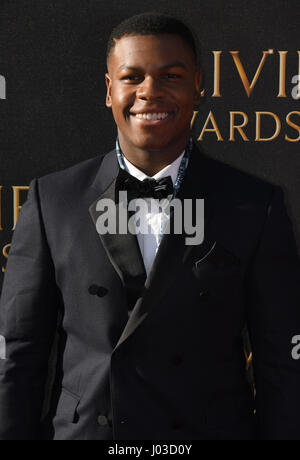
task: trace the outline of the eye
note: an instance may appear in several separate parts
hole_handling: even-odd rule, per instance
[[[138,75],[128,75],[123,77],[120,79],[124,81],[135,82],[140,81],[142,77]]]
[[[169,73],[164,76],[168,79],[176,79],[180,78],[180,75],[171,73]]]

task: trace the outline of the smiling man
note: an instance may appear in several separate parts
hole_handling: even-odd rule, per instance
[[[114,118],[118,127],[119,140],[122,151],[127,159],[138,168],[148,175],[153,176],[162,169],[172,163],[187,146],[190,135],[190,126],[191,118],[195,105],[200,102],[201,74],[196,65],[196,52],[193,47],[180,36],[172,33],[153,35],[126,35],[110,44],[108,55],[108,72],[106,76],[107,90],[107,106],[112,108]]]
[[[113,30],[107,52],[107,106],[112,109],[118,132],[115,150],[67,169],[32,181],[27,201],[22,208],[9,255],[0,306],[0,334],[5,344],[5,359],[0,359],[0,439],[101,440],[219,440],[300,439],[299,412],[300,363],[294,350],[300,331],[300,266],[291,224],[285,209],[282,191],[277,187],[243,173],[203,155],[190,137],[190,123],[195,105],[200,102],[201,76],[197,62],[197,48],[192,33],[180,20],[157,14],[143,14],[128,19]],[[98,232],[98,225],[103,203],[114,203],[116,211],[123,210],[127,222],[130,212],[119,197],[124,191],[133,199],[142,199],[147,203],[160,199],[165,205],[140,214],[139,219],[151,232],[134,234],[122,230],[118,220],[115,232]],[[186,245],[185,231],[176,232],[172,226],[174,215],[169,206],[176,198],[181,205],[205,199],[205,238],[200,244]],[[246,376],[242,335],[247,325],[252,347],[256,390],[255,400]],[[48,363],[56,332],[58,336],[51,390],[46,392]]]

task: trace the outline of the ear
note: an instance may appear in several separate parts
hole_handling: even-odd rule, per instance
[[[109,109],[110,108],[112,107],[111,90],[111,79],[108,73],[106,73],[105,76],[106,85],[107,89],[106,100],[106,105]]]
[[[195,105],[196,105],[200,104],[201,100],[202,84],[202,74],[200,70],[197,70],[195,74],[195,96],[194,94]]]

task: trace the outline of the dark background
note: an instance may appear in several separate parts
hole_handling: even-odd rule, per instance
[[[193,133],[198,136],[211,109],[225,140],[217,143],[215,134],[206,134],[201,148],[209,155],[283,187],[289,211],[294,224],[297,238],[300,244],[300,160],[299,143],[288,143],[283,136],[297,137],[296,131],[286,125],[285,118],[290,111],[299,111],[300,103],[291,97],[291,79],[298,71],[300,9],[299,0],[248,0],[192,0],[130,1],[116,0],[105,1],[99,0],[0,0],[0,74],[5,76],[7,83],[7,100],[0,100],[0,183],[3,187],[2,196],[2,230],[0,234],[0,289],[2,284],[1,267],[5,267],[6,260],[2,253],[3,246],[11,241],[13,224],[12,185],[28,185],[31,179],[65,168],[83,160],[105,153],[114,147],[116,131],[111,113],[105,106],[105,57],[106,43],[111,29],[124,18],[143,11],[157,10],[174,14],[186,20],[197,33],[202,45],[202,63],[205,70],[205,83],[207,95],[203,100]],[[282,133],[273,142],[255,142],[255,110],[275,112],[282,121]],[[262,56],[262,50],[274,49],[274,55],[268,58],[251,98],[247,97],[229,51],[238,50],[250,81],[252,80]],[[232,110],[246,112],[249,118],[249,125],[246,131],[250,141],[245,143],[237,134],[235,142],[229,142],[229,114]],[[278,99],[279,59],[278,50],[289,50],[287,69],[287,99]],[[213,50],[223,50],[221,78],[222,98],[211,98],[213,90]],[[264,136],[272,135],[272,125],[266,122],[262,130]],[[26,199],[26,192],[21,192],[22,202]]]

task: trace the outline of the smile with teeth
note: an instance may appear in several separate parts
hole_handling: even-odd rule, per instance
[[[140,119],[151,120],[163,120],[169,116],[169,113],[137,113],[139,114],[135,114],[135,117]]]

